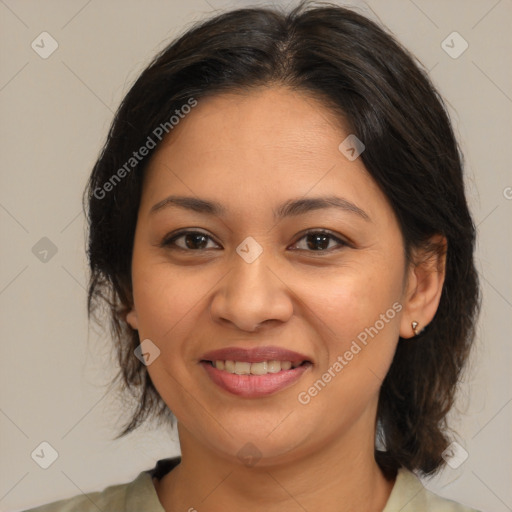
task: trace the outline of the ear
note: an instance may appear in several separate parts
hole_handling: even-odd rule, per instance
[[[134,330],[138,330],[138,321],[137,314],[134,307],[132,307],[132,308],[126,315],[126,321]]]
[[[440,249],[427,251],[426,249],[417,250],[412,254],[413,259],[407,272],[407,283],[403,301],[403,312],[400,327],[400,338],[411,338],[415,336],[412,326],[413,321],[418,323],[417,329],[418,333],[431,322],[438,308],[442,292],[445,276],[447,241],[443,235],[436,235],[430,238],[431,246],[436,246]]]

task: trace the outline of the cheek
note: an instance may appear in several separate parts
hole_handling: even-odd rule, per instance
[[[139,331],[148,337],[151,335],[158,339],[165,338],[166,334],[173,330],[193,312],[194,308],[199,306],[200,299],[204,296],[205,292],[215,281],[208,279],[207,274],[171,266],[166,262],[151,263],[147,259],[145,265],[142,261],[134,268],[133,277],[134,300],[139,323]]]
[[[359,268],[341,269],[337,272],[331,273],[327,278],[317,281],[306,281],[303,287],[303,296],[307,304],[324,323],[326,329],[331,329],[340,340],[345,340],[349,337],[353,337],[366,328],[372,325],[391,308],[386,324],[396,323],[396,309],[392,309],[393,304],[401,299],[401,284],[398,272],[390,268],[386,273],[377,268],[372,269],[371,265],[363,265]]]
[[[192,360],[191,350],[194,344],[188,343],[197,323],[197,310],[202,307],[201,299],[204,295],[205,289],[185,277],[182,270],[174,269],[168,264],[157,263],[139,266],[137,271],[133,273],[133,284],[135,305],[137,313],[140,340],[149,339],[159,348],[159,355],[147,368],[152,381],[158,392],[172,411],[180,411],[187,410],[186,401],[191,399],[186,392],[190,387],[190,368],[185,362]]]
[[[314,314],[310,318],[316,317],[316,328],[323,342],[318,345],[319,369],[306,385],[315,387],[312,397],[317,388],[323,390],[315,400],[317,406],[323,405],[327,408],[335,402],[347,412],[357,409],[375,398],[392,361],[399,335],[401,303],[401,268],[389,266],[387,272],[382,271],[381,264],[373,265],[361,262],[361,266],[347,267],[332,275],[330,279],[309,282],[307,302]],[[326,384],[325,389],[322,383],[317,384],[320,377]],[[307,393],[309,388],[305,387],[303,391]]]
[[[314,373],[302,383],[297,396],[299,411],[304,421],[311,420],[318,431],[326,434],[334,430],[341,431],[371,411],[377,402],[380,388],[392,362],[399,335],[399,322],[401,306],[399,300],[400,296],[386,288],[377,289],[374,281],[370,287],[360,287],[360,280],[346,280],[341,283],[329,283],[328,287],[324,287],[324,291],[330,295],[330,301],[325,296],[315,311],[321,321],[317,322],[317,331],[321,340],[318,345],[318,366]],[[324,417],[330,417],[329,424],[324,421]]]
[[[138,260],[134,266],[133,283],[135,306],[137,313],[140,340],[149,339],[160,349],[159,357],[148,368],[151,377],[160,394],[176,407],[175,401],[183,386],[190,387],[190,371],[197,363],[199,339],[205,341],[203,333],[208,331],[212,322],[208,306],[210,298],[208,291],[213,289],[222,277],[222,273],[205,267],[201,270],[197,267],[177,267],[161,261],[153,262],[148,258]]]

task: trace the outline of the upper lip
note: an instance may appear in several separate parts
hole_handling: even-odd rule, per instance
[[[206,361],[227,360],[253,363],[273,360],[282,361],[289,361],[298,363],[306,361],[310,361],[308,357],[297,352],[274,346],[261,346],[256,348],[229,347],[215,350],[205,353],[201,359]]]

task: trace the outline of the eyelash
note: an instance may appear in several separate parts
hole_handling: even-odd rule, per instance
[[[171,236],[166,236],[159,246],[171,250],[176,250],[186,252],[203,252],[209,249],[185,249],[175,245],[176,240],[190,234],[196,234],[201,235],[213,241],[213,239],[207,234],[200,231],[188,230],[183,230]],[[351,245],[349,243],[343,240],[326,230],[320,229],[311,229],[302,234],[302,236],[292,245],[297,245],[298,242],[310,235],[323,235],[337,242],[341,246],[334,250],[338,250],[343,247]],[[334,249],[330,248],[330,249],[317,250],[297,249],[293,249],[314,253],[331,253]]]

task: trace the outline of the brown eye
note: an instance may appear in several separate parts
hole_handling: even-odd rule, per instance
[[[311,252],[324,252],[331,251],[333,247],[329,247],[329,245],[333,240],[339,246],[347,246],[348,244],[339,238],[327,231],[321,230],[319,231],[310,231],[305,234],[300,240],[305,240],[306,242],[303,247],[299,247],[299,250],[305,250]],[[295,247],[298,243],[296,242]]]
[[[169,238],[164,239],[164,240],[160,246],[172,249],[178,249],[196,251],[207,249],[208,240],[212,240],[210,236],[198,231],[183,231],[176,234]],[[181,239],[183,239],[183,241],[179,243],[176,242]]]

